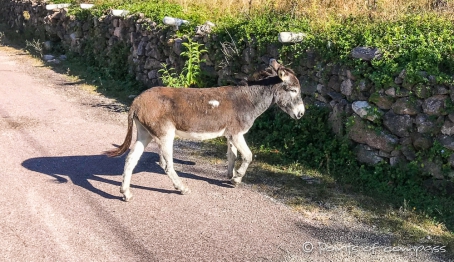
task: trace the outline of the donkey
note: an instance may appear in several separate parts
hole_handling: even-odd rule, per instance
[[[294,119],[299,119],[304,115],[305,107],[301,97],[300,84],[293,71],[279,64],[275,59],[270,59],[270,66],[275,74],[259,81],[250,82],[248,86],[226,86],[214,88],[186,89],[163,87],[155,87],[145,91],[135,98],[129,110],[127,134],[122,145],[115,149],[105,152],[108,156],[113,157],[123,155],[129,148],[131,143],[134,122],[137,130],[137,139],[126,159],[120,191],[123,195],[123,201],[129,201],[132,197],[130,186],[132,172],[136,165],[146,146],[153,140],[157,143],[160,151],[160,158],[159,163],[171,180],[175,188],[183,194],[187,194],[191,191],[181,180],[173,168],[173,144],[175,136],[186,139],[195,139],[202,140],[225,136],[228,144],[228,174],[234,186],[240,184],[252,159],[252,153],[245,142],[244,135],[252,126],[256,118],[272,105],[275,104]],[[235,162],[238,150],[242,155],[242,163],[238,170],[234,170]]]

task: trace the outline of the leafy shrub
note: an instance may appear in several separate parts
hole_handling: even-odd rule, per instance
[[[384,200],[398,207],[404,201],[410,202],[415,208],[428,216],[445,223],[452,231],[454,227],[454,211],[452,207],[453,197],[442,193],[438,196],[430,195],[424,186],[424,181],[429,177],[422,175],[420,168],[421,159],[430,159],[436,157],[441,157],[445,158],[449,156],[440,145],[435,144],[433,148],[425,152],[421,152],[417,159],[406,166],[392,167],[388,164],[382,163],[372,166],[366,166],[356,161],[356,157],[350,144],[346,138],[336,138],[331,131],[328,119],[329,111],[324,108],[313,107],[308,108],[304,117],[298,121],[293,120],[279,110],[270,110],[258,118],[248,135],[247,141],[251,141],[253,146],[275,150],[281,152],[280,164],[298,163],[331,175],[339,182],[344,185],[352,185],[354,189]]]
[[[161,21],[166,16],[179,17],[185,17],[182,7],[179,5],[171,3],[165,0],[138,0],[136,1],[126,1],[116,6],[116,8],[129,10],[132,13],[143,13],[147,17],[155,21]]]
[[[163,69],[158,71],[162,74],[161,78],[163,82],[166,86],[175,87],[203,87],[202,74],[200,63],[205,62],[201,58],[201,54],[206,53],[208,50],[202,49],[203,45],[188,39],[189,41],[181,44],[186,48],[186,51],[181,52],[181,56],[187,58],[183,68],[179,75],[176,74],[174,68],[167,69],[167,65],[162,63]]]
[[[34,56],[41,57],[42,57],[43,53],[43,44],[39,40],[33,39],[30,41],[26,40],[25,43],[25,48],[28,52]]]
[[[2,31],[0,31],[0,46],[3,46],[5,41],[5,33]]]
[[[149,18],[159,23],[166,16],[173,16],[191,21],[191,26],[180,28],[179,34],[192,34],[191,30],[192,26],[211,20],[218,25],[213,29],[221,42],[234,41],[240,49],[249,44],[258,49],[258,57],[264,54],[268,45],[272,44],[280,48],[281,59],[297,65],[305,59],[307,49],[316,51],[325,62],[336,62],[348,65],[363,77],[371,80],[378,88],[391,84],[395,76],[405,68],[407,72],[407,80],[411,83],[428,81],[418,73],[425,70],[429,75],[435,75],[439,84],[452,81],[450,75],[454,68],[453,50],[454,42],[454,30],[451,17],[427,7],[427,12],[421,12],[422,2],[414,3],[414,6],[402,7],[404,11],[398,16],[390,15],[393,19],[372,15],[380,13],[386,13],[386,9],[376,9],[382,4],[391,10],[392,6],[386,5],[386,1],[367,8],[361,13],[349,16],[339,16],[335,13],[329,13],[322,18],[317,18],[316,14],[322,6],[311,6],[304,3],[295,5],[285,2],[268,1],[259,6],[249,6],[247,12],[241,10],[224,12],[221,8],[195,2],[185,2],[184,7],[174,1],[162,0],[129,0],[109,1],[97,0],[94,9],[75,11],[80,18],[86,17],[88,12],[99,17],[110,8],[128,9],[133,13],[143,13]],[[358,46],[370,46],[379,48],[383,55],[381,59],[370,62],[357,61],[350,58],[351,49]],[[303,42],[293,45],[283,45],[277,42],[277,34],[282,31],[292,31],[305,32],[309,36]],[[287,5],[292,8],[292,12],[288,12]],[[361,6],[354,4],[355,8]],[[368,13],[372,10],[376,13]]]

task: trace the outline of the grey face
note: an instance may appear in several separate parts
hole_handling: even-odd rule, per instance
[[[290,71],[281,66],[276,70],[278,75],[282,81],[281,86],[277,92],[275,99],[276,104],[285,112],[290,115],[294,119],[299,119],[303,116],[305,112],[305,107],[301,95],[301,90],[299,82],[296,76]]]
[[[290,87],[284,87],[278,91],[276,102],[279,107],[280,108],[294,119],[300,119],[304,115],[305,111],[305,107],[303,101],[301,97],[300,88]]]

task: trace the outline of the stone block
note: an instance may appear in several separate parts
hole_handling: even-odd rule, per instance
[[[421,102],[418,100],[414,100],[407,97],[402,98],[396,100],[396,101],[391,107],[394,113],[398,114],[415,115],[421,112]]]
[[[383,124],[391,133],[400,137],[405,137],[409,136],[411,131],[412,131],[413,123],[412,119],[410,115],[398,115],[393,112],[393,110],[389,110],[383,117]]]
[[[381,130],[380,131],[369,128],[367,124],[358,116],[357,117],[353,116],[353,124],[350,128],[348,133],[348,137],[354,141],[359,143],[366,144],[373,148],[382,150],[386,152],[390,152],[393,151],[398,142],[398,138],[393,135]]]
[[[435,95],[423,101],[422,108],[424,112],[425,113],[429,115],[445,115],[447,114],[445,110],[445,101],[448,97],[445,95]]]
[[[364,145],[360,144],[355,147],[355,151],[358,161],[370,165],[374,165],[379,163],[384,160],[384,158],[379,156],[378,154],[378,150],[370,150],[370,148]]]

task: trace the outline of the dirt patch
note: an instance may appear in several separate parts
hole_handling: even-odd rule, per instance
[[[5,129],[3,130],[9,129],[18,130],[27,129],[35,127],[39,124],[39,121],[35,119],[28,117],[23,116],[21,117],[15,117],[3,116],[0,120],[0,129]]]

